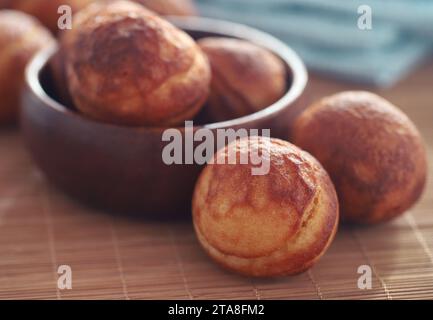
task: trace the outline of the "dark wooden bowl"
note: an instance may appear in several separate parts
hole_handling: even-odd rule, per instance
[[[26,144],[36,163],[53,183],[70,194],[99,207],[124,214],[129,213],[155,216],[184,215],[189,213],[194,184],[202,168],[198,165],[180,165],[166,166],[162,160],[162,151],[167,143],[162,141],[162,133],[167,128],[124,127],[92,121],[58,102],[47,69],[47,64],[57,48],[50,48],[37,55],[29,65],[26,72],[26,87],[23,92],[23,104],[21,114],[21,126]],[[271,129],[271,136],[287,139],[289,128],[293,117],[303,109],[302,98],[307,82],[307,72],[300,58],[282,42],[262,32],[238,24],[202,18],[172,18],[172,22],[196,38],[208,36],[221,36],[245,39],[271,50],[287,64],[288,78],[288,91],[282,99],[265,109],[244,117],[224,122],[200,125],[194,129],[204,128],[214,130],[221,128]]]

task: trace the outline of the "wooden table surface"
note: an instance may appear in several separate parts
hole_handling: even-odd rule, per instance
[[[419,204],[400,218],[388,224],[369,228],[341,227],[333,244],[325,256],[309,271],[298,276],[269,280],[255,280],[238,276],[222,270],[208,259],[196,241],[191,222],[160,222],[128,219],[93,210],[71,199],[51,186],[33,164],[23,145],[17,129],[0,129],[0,298],[5,299],[98,299],[303,299],[370,299],[433,298],[433,184],[433,61],[424,65],[396,86],[379,93],[403,109],[420,128],[428,146],[430,173],[427,189]],[[312,75],[309,91],[313,99],[343,90],[368,88],[347,84]],[[369,265],[373,272],[373,289],[359,290],[357,284],[359,275],[357,271],[360,265]],[[57,270],[59,265],[69,265],[72,269],[72,290],[60,290],[57,285],[58,275]]]

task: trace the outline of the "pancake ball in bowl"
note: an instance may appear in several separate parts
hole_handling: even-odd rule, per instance
[[[267,277],[296,274],[304,271],[313,265],[324,253],[332,241],[337,229],[338,221],[338,202],[334,187],[325,170],[312,156],[286,141],[262,137],[239,139],[217,152],[206,168],[202,172],[196,185],[193,200],[193,216],[195,229],[199,240],[208,255],[221,265],[231,270],[248,276]],[[251,154],[260,155],[261,159],[269,165],[263,175],[254,175],[252,170],[258,160],[244,161]],[[236,154],[236,161],[229,160],[234,158]]]
[[[69,54],[72,50],[72,40],[75,39],[76,34],[76,30],[80,28],[82,24],[94,18],[107,7],[108,2],[113,2],[116,0],[101,0],[97,1],[92,1],[86,8],[79,11],[73,15],[73,19],[72,28],[63,30],[58,35],[59,47],[57,51],[50,61],[50,67],[52,75],[54,81],[53,85],[54,85],[57,97],[60,101],[70,107],[73,107],[72,97],[69,92],[66,71],[66,63]],[[132,10],[136,9],[136,5],[132,4]]]
[[[66,68],[65,64],[68,58],[68,55],[71,50],[71,42],[76,34],[74,29],[80,28],[83,23],[96,16],[102,11],[104,10],[109,2],[115,2],[115,0],[100,0],[98,1],[88,1],[89,5],[84,9],[79,11],[73,15],[73,25],[72,30],[62,30],[58,35],[59,41],[61,44],[57,52],[50,62],[50,66],[54,80],[54,84],[58,97],[61,101],[63,103],[71,107],[73,104],[72,98],[69,92],[67,83]],[[189,11],[192,15],[194,7],[193,3],[187,0],[183,1],[160,0],[156,1],[152,0],[134,0],[134,2],[145,5],[148,8],[159,14],[166,15],[187,15]],[[185,2],[186,6],[180,6],[181,2]],[[132,7],[132,11],[136,9],[136,7]]]
[[[396,107],[384,99],[374,94],[366,92],[344,92],[323,99],[305,110],[296,121],[293,133],[293,142],[314,155],[322,164],[329,173],[336,187],[340,203],[342,220],[355,223],[370,224],[387,221],[398,216],[408,209],[420,198],[426,181],[427,169],[426,153],[420,133],[408,117]]]
[[[68,54],[65,62],[68,88],[73,101],[77,109],[92,119],[113,124],[135,126],[168,126],[180,124],[185,120],[192,119],[200,110],[208,96],[211,73],[207,58],[189,35],[140,5],[127,1],[115,1],[102,6],[96,15],[91,15],[75,27],[68,35]]]
[[[50,69],[53,79],[53,85],[55,89],[57,97],[60,101],[70,107],[73,107],[72,97],[69,92],[66,71],[66,62],[68,59],[68,55],[71,51],[72,40],[73,40],[76,34],[76,29],[79,29],[82,24],[98,15],[98,13],[106,7],[108,1],[112,1],[114,0],[101,1],[95,1],[90,4],[84,9],[74,14],[73,19],[72,29],[63,30],[58,34],[59,47],[57,51],[50,61]]]
[[[198,41],[199,45],[206,54],[211,65],[212,71],[211,94],[205,111],[207,116],[214,121],[223,121],[248,115],[261,110],[274,103],[282,97],[287,89],[286,84],[287,73],[284,63],[271,52],[259,46],[245,40],[215,37],[208,37]]]
[[[54,40],[47,29],[31,16],[17,11],[9,10],[0,10],[0,124],[7,123],[11,123],[15,121],[19,110],[20,100],[20,95],[24,82],[24,71],[27,64],[36,52],[48,45],[54,43]]]

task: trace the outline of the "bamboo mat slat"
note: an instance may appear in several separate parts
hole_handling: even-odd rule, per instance
[[[197,242],[190,222],[171,222],[135,221],[96,211],[74,201],[51,186],[33,164],[23,146],[21,139],[16,129],[2,129],[0,133],[0,299],[268,299],[433,299],[433,179],[430,173],[427,190],[421,202],[402,217],[388,224],[369,228],[342,227],[329,251],[310,271],[294,277],[266,280],[244,278],[222,270],[208,259]],[[430,63],[398,86],[380,93],[403,108],[421,129],[428,144],[430,172],[433,173],[433,110],[431,88],[433,81],[433,63]],[[358,89],[315,76],[309,89],[312,100],[327,94],[348,89]],[[58,265],[70,265],[73,272],[73,290],[59,290],[57,286],[57,269]],[[360,265],[370,265],[373,272],[373,286],[371,290],[360,290],[357,286],[358,277],[357,270]]]

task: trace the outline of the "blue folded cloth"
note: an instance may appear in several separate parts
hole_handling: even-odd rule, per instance
[[[390,86],[407,73],[419,62],[430,53],[433,46],[433,1],[421,0],[352,0],[223,0],[199,0],[202,15],[239,22],[259,28],[273,34],[291,45],[302,57],[310,69],[328,73],[344,79],[382,86]],[[359,5],[370,5],[373,16],[373,30],[359,30],[358,25],[358,9]]]

